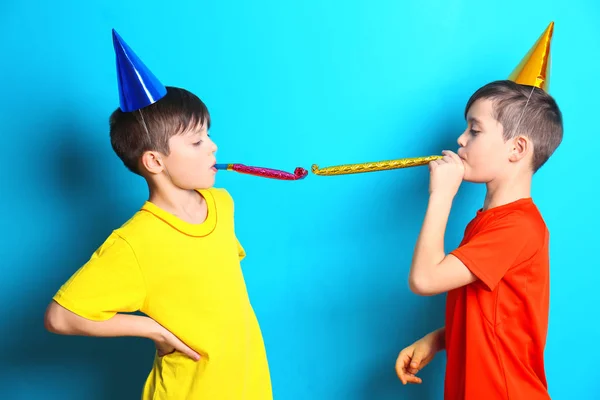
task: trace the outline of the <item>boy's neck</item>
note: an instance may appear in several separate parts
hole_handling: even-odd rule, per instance
[[[185,190],[177,188],[163,188],[159,186],[149,185],[149,197],[148,201],[154,204],[158,207],[174,215],[180,219],[191,224],[199,224],[205,221],[207,216],[207,205],[203,196],[197,190]]]
[[[493,208],[514,202],[520,199],[531,197],[531,176],[522,176],[502,181],[494,181],[487,184],[486,196],[484,201],[483,210],[487,210]]]

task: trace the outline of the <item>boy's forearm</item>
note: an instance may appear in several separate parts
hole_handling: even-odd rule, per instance
[[[444,249],[444,239],[446,227],[452,203],[452,198],[448,196],[432,195],[430,197],[422,228],[416,244],[409,276],[409,282],[412,287],[419,285],[419,281],[427,278],[435,268],[446,256]]]
[[[434,346],[437,352],[444,350],[446,346],[445,345],[445,326],[444,326],[428,334],[432,336],[433,340]]]
[[[156,322],[149,317],[124,314],[117,314],[113,317],[104,321],[93,321],[79,316],[62,307],[57,303],[53,302],[49,307],[46,314],[45,323],[48,330],[54,333],[66,335],[94,336],[99,337],[109,337],[130,336],[148,338],[156,341],[160,338],[163,328]]]

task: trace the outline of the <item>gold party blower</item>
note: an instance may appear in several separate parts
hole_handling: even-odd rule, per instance
[[[551,22],[544,32],[510,75],[508,79],[517,83],[539,88],[547,92],[549,89],[549,74],[551,62],[550,51],[550,45],[553,33],[554,22]],[[362,163],[337,165],[324,168],[320,168],[314,163],[311,168],[312,172],[317,175],[326,176],[353,174],[388,170],[405,168],[428,165],[433,160],[441,159],[443,156],[427,156],[425,157],[405,158],[401,159]]]

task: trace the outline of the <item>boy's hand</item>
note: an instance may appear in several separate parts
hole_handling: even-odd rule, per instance
[[[189,347],[173,334],[166,329],[163,328],[158,336],[158,339],[154,340],[156,347],[158,356],[161,357],[176,351],[180,352],[186,355],[195,361],[199,361],[200,357],[201,356]]]
[[[465,169],[462,159],[454,152],[446,150],[442,152],[443,158],[429,162],[430,176],[430,194],[441,194],[453,198],[456,194],[464,177]]]
[[[422,383],[422,379],[416,376],[417,372],[426,366],[434,357],[438,350],[437,345],[437,339],[434,332],[425,336],[404,349],[400,352],[396,362],[396,371],[399,378],[403,384],[412,383],[418,384]]]

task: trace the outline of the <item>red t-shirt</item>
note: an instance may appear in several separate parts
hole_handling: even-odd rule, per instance
[[[547,333],[549,301],[549,233],[541,215],[530,197],[484,211],[478,210],[476,217],[468,224],[462,244],[452,254],[460,259],[479,279],[471,284],[451,291],[447,294],[446,315],[446,340],[447,362],[445,382],[445,400],[530,400],[549,399],[544,366],[544,351]]]

